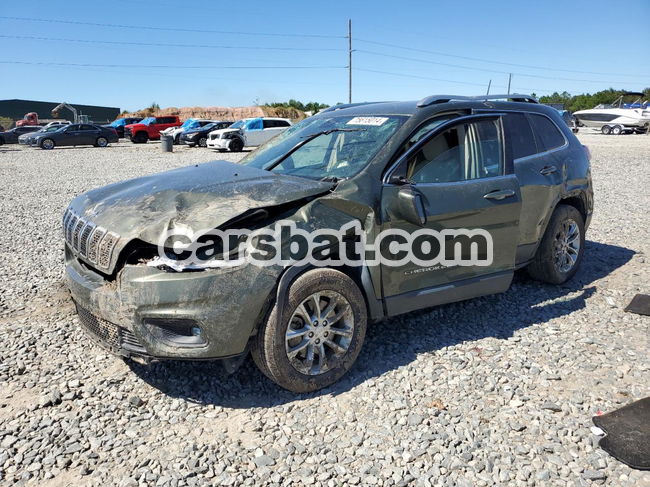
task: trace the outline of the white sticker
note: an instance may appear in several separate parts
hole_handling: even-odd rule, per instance
[[[376,126],[380,126],[385,123],[389,119],[386,117],[355,117],[346,123],[349,125],[359,125]]]

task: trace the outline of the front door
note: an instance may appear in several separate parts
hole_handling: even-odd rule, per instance
[[[501,117],[480,115],[459,118],[446,123],[423,138],[407,152],[387,175],[382,193],[383,230],[396,229],[412,233],[423,228],[436,231],[474,231],[474,236],[449,236],[438,249],[448,260],[456,255],[458,263],[426,265],[409,262],[398,266],[382,265],[382,283],[388,311],[390,315],[461,299],[504,291],[509,286],[514,269],[521,204],[520,185],[513,173],[512,160],[505,148]],[[473,247],[476,256],[489,265],[464,265],[472,254]],[[435,256],[435,245],[428,247],[428,258]],[[419,212],[407,212],[409,200]],[[422,215],[420,222],[408,215]]]

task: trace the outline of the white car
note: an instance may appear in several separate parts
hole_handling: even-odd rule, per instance
[[[202,127],[207,124],[215,122],[215,120],[205,119],[190,118],[185,121],[181,126],[169,127],[159,132],[163,135],[171,135],[173,138],[173,144],[180,144],[180,136],[185,130],[196,129]]]
[[[61,121],[53,121],[43,126],[43,129],[50,128],[48,127],[56,126],[61,127],[65,125],[69,125],[72,123],[71,122],[67,120],[63,120]]]
[[[210,132],[206,147],[223,151],[228,150],[232,152],[239,152],[245,147],[253,147],[261,145],[288,128],[292,125],[290,120],[282,118],[259,117],[244,119],[236,122],[228,128]]]

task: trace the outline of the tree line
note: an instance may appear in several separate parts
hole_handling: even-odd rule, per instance
[[[565,91],[561,93],[555,92],[551,95],[539,97],[540,103],[549,104],[563,104],[565,109],[571,112],[587,109],[591,109],[600,104],[609,104],[628,91],[610,88],[591,94],[572,95]],[[642,101],[650,101],[650,88],[644,88]],[[630,103],[639,98],[638,95],[629,95],[624,98],[625,103]],[[536,97],[535,93],[531,94]]]

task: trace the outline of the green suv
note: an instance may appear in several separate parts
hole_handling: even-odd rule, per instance
[[[75,198],[64,214],[66,280],[83,326],[96,341],[116,354],[136,359],[220,359],[232,370],[250,353],[261,372],[281,386],[295,392],[309,392],[331,385],[352,367],[362,347],[368,323],[419,309],[508,290],[515,270],[525,267],[533,278],[560,285],[575,274],[583,257],[585,233],[594,210],[589,155],[554,109],[539,104],[531,96],[513,94],[487,97],[431,96],[416,102],[378,102],[334,106],[289,128],[235,164],[219,160],[94,189]],[[204,262],[183,263],[183,247],[168,243],[165,236],[181,229],[188,235],[203,229],[258,232],[286,221],[307,235],[355,224],[363,241],[373,245],[386,231],[400,235],[405,243],[410,235],[477,231],[490,238],[489,246],[482,247],[469,236],[442,240],[442,246],[460,250],[461,255],[491,254],[479,266],[462,263],[428,265],[401,257],[392,245],[381,246],[393,262],[357,261],[331,265],[288,263],[268,265],[213,265],[220,257],[247,254],[238,240],[215,248]],[[342,247],[330,245],[331,257]],[[434,240],[422,247],[432,252]],[[290,250],[291,241],[279,243]]]

